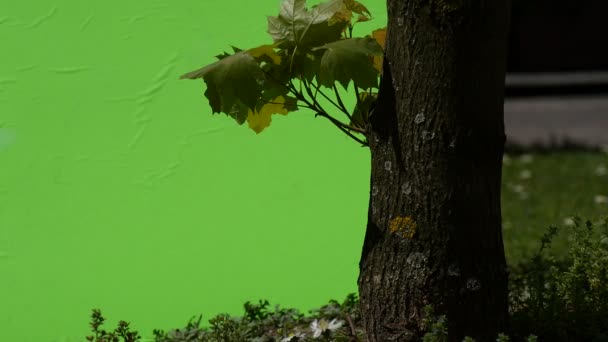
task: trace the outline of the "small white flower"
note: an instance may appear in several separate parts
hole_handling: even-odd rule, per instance
[[[339,321],[336,319],[332,319],[331,322],[327,322],[327,320],[323,319],[322,318],[319,322],[316,318],[311,324],[311,329],[313,332],[313,338],[318,338],[323,333],[328,330],[330,331],[334,331],[338,329],[342,326],[343,322],[344,321]]]
[[[520,159],[519,157],[520,162],[525,163],[531,163],[534,159],[533,155],[529,154],[523,154],[525,155],[521,155]]]
[[[532,176],[532,172],[530,170],[524,169],[526,170],[522,170],[519,175],[519,178],[523,180],[530,179]]]
[[[603,176],[607,174],[608,174],[608,171],[605,165],[601,164],[594,170],[595,175],[599,176]]]
[[[597,204],[608,204],[608,196],[600,195],[596,195],[594,198],[594,202]]]
[[[568,217],[563,220],[563,224],[566,226],[574,226],[575,224],[575,222],[573,218],[572,217]]]
[[[290,342],[294,337],[301,338],[305,338],[306,336],[304,333],[300,332],[292,332],[286,337],[281,340],[281,342]]]
[[[524,193],[525,191],[525,189],[523,185],[519,184],[514,184],[516,185],[510,185],[510,186],[512,190],[513,191],[517,193]]]

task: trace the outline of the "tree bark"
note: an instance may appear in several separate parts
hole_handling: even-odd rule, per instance
[[[505,139],[503,116],[504,83],[510,0],[388,0],[388,23],[383,72],[376,109],[370,120],[368,140],[372,158],[370,199],[367,228],[361,257],[359,278],[360,306],[367,342],[420,341],[424,328],[422,308],[430,303],[438,314],[447,314],[449,341],[461,341],[465,335],[480,341],[494,341],[498,333],[506,332],[508,313],[507,290],[507,271],[502,238],[500,194],[502,161]]]

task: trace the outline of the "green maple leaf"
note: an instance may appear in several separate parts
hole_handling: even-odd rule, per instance
[[[202,68],[188,73],[181,76],[180,79],[195,79],[202,78],[206,84],[207,88],[204,94],[208,99],[213,113],[223,112],[235,118],[239,123],[243,123],[247,115],[242,116],[243,106],[247,108],[253,109],[261,96],[264,77],[262,70],[254,57],[250,54],[237,48],[233,48],[237,51],[234,55],[224,56],[218,61]]]
[[[284,0],[281,4],[280,12],[278,17],[268,17],[268,32],[276,43],[284,47],[291,48],[295,46],[304,47],[337,40],[348,23],[340,20],[333,22],[330,26],[329,22],[342,8],[343,0],[333,0],[313,6],[310,12],[306,7],[306,0]]]
[[[320,62],[320,68],[317,77],[320,84],[326,87],[332,87],[337,80],[346,90],[351,79],[355,85],[360,88],[367,89],[373,87],[378,88],[378,71],[374,66],[369,57],[374,56],[383,55],[383,50],[376,40],[370,37],[360,38],[344,39],[326,44],[312,49],[312,51],[325,50]]]

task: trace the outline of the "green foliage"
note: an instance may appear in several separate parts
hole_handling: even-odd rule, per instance
[[[350,293],[342,303],[332,300],[321,308],[310,311],[311,317],[306,317],[296,309],[286,309],[275,306],[274,311],[269,309],[269,302],[261,299],[257,305],[249,302],[244,303],[245,314],[241,317],[231,317],[226,314],[220,314],[209,320],[210,328],[200,328],[201,315],[195,323],[191,319],[184,329],[176,329],[166,332],[159,330],[154,330],[155,342],[212,342],[241,341],[267,342],[276,341],[306,341],[319,340],[313,336],[312,322],[334,322],[338,319],[348,320],[349,324],[335,329],[327,329],[319,336],[321,341],[352,341],[354,337],[362,339],[363,335],[361,329],[353,330],[355,325],[361,321],[358,312],[358,300],[356,294]]]
[[[94,334],[86,337],[86,341],[99,342],[118,342],[122,340],[124,342],[135,342],[140,340],[141,338],[137,332],[130,332],[129,323],[120,320],[117,327],[112,331],[107,331],[100,328],[105,320],[99,309],[93,309],[93,312],[91,316],[91,321],[90,325],[93,333]]]
[[[365,89],[378,87],[378,73],[370,61],[370,57],[377,55],[382,55],[383,51],[377,41],[369,37],[363,38],[354,38],[342,40],[326,44],[312,49],[312,51],[322,50],[326,50],[321,59],[319,73],[317,76],[321,85],[331,88],[337,80],[346,90],[351,79],[357,87]]]
[[[284,0],[281,5],[281,10],[278,17],[268,17],[268,32],[276,43],[285,48],[292,49],[299,47],[304,50],[328,42],[334,41],[340,39],[341,34],[348,24],[346,20],[339,20],[336,15],[342,7],[342,1],[336,0],[325,2],[313,7],[310,12],[306,7],[306,0]]]
[[[445,315],[437,316],[433,310],[432,306],[428,305],[423,308],[424,318],[424,324],[427,328],[427,332],[423,337],[423,342],[447,342],[448,340],[447,319]]]
[[[608,263],[608,218],[596,227],[591,221],[582,222],[580,218],[574,217],[574,225],[570,227],[570,247],[566,259],[559,260],[546,253],[559,230],[555,227],[551,227],[541,240],[539,250],[528,265],[524,265],[520,274],[513,276],[511,280],[511,312],[514,329],[521,334],[535,333],[541,340],[560,341],[583,341],[601,337],[606,338],[608,333]]]
[[[357,104],[355,109],[350,111],[345,107],[335,87],[336,80],[346,89],[352,80],[358,95],[357,102],[364,97],[362,93],[372,95],[371,88],[378,88],[378,78],[380,74],[379,59],[383,54],[384,38],[383,29],[374,31],[372,35],[362,38],[352,38],[352,29],[357,22],[369,20],[370,13],[364,5],[354,0],[331,0],[313,6],[310,10],[306,8],[306,0],[283,0],[278,17],[268,17],[268,31],[274,43],[246,50],[233,47],[234,54],[224,53],[215,57],[219,60],[202,68],[182,75],[182,79],[203,79],[207,88],[204,94],[208,100],[213,114],[222,112],[236,120],[239,125],[248,120],[250,127],[258,133],[270,124],[270,115],[277,113],[285,114],[301,107],[312,109],[316,114],[325,117],[353,139],[365,145],[365,141],[355,137],[353,133],[365,134],[365,120],[370,115],[357,113],[357,119],[353,120],[353,111],[363,111],[370,106]],[[316,101],[319,93],[347,116],[349,123],[343,122],[332,116]],[[333,88],[337,101],[331,100],[320,87]],[[359,17],[353,23],[353,13]],[[261,114],[263,118],[253,118]],[[367,99],[376,99],[368,95]]]
[[[224,56],[217,62],[205,67],[182,76],[182,78],[203,78],[208,86],[205,95],[209,100],[210,105],[214,113],[221,112],[235,115],[233,116],[240,124],[245,121],[247,112],[245,107],[244,113],[240,109],[240,105],[243,104],[249,108],[254,108],[262,91],[260,84],[263,80],[263,75],[262,70],[251,54],[242,51],[228,56]]]

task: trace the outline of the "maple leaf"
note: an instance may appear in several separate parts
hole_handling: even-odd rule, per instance
[[[227,56],[216,62],[194,71],[188,73],[181,76],[180,79],[193,79],[202,78],[206,84],[207,88],[204,94],[208,99],[214,114],[215,113],[223,112],[229,114],[233,112],[235,107],[241,102],[250,108],[254,107],[260,97],[262,90],[260,84],[263,80],[263,74],[260,67],[253,57],[248,52],[240,51],[233,55]]]
[[[355,86],[366,89],[377,86],[378,72],[370,61],[369,57],[383,54],[383,50],[375,40],[369,37],[363,38],[356,38],[344,39],[323,45],[312,49],[312,51],[325,50],[321,60],[319,72],[317,77],[321,85],[331,88],[337,80],[346,90],[352,78]]]
[[[260,110],[251,111],[251,110],[248,111],[247,120],[249,127],[253,130],[258,134],[270,125],[271,119],[271,114],[280,114],[287,115],[289,111],[285,106],[285,98],[282,96],[278,96],[262,106]]]
[[[336,15],[343,7],[343,0],[332,0],[313,6],[310,11],[306,7],[306,0],[284,0],[281,4],[280,12],[278,17],[267,17],[268,23],[268,32],[271,36],[276,44],[286,48],[292,48],[295,46],[302,48],[334,41],[339,39],[342,32],[350,21],[340,17],[340,14]]]
[[[383,50],[385,49],[386,33],[386,28],[381,28],[383,29],[378,29],[373,31],[371,35],[372,38],[376,40]],[[373,56],[372,58],[372,62],[374,66],[379,73],[382,74],[383,68],[382,69],[383,61],[383,55],[379,56]]]

